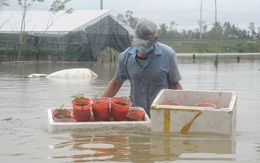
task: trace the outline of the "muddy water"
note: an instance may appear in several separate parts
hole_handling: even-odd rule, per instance
[[[227,56],[219,56],[218,65],[214,64],[215,58],[212,56],[203,57],[197,55],[194,64],[191,55],[178,57],[179,67],[183,77],[182,83],[185,89],[190,90],[208,90],[233,91],[237,92],[238,99],[237,104],[237,134],[233,138],[223,136],[196,134],[179,135],[151,134],[153,133],[142,131],[128,132],[123,130],[117,131],[88,132],[84,131],[62,132],[49,133],[48,129],[47,116],[47,109],[65,104],[70,107],[71,95],[78,92],[82,92],[89,97],[93,97],[101,94],[108,82],[114,74],[116,64],[86,63],[52,63],[24,64],[4,63],[0,64],[0,156],[1,162],[67,162],[85,162],[96,161],[119,162],[145,162],[160,161],[199,162],[204,161],[208,162],[212,161],[223,162],[246,162],[251,161],[256,162],[260,161],[260,99],[260,57],[256,55],[254,56],[241,56],[238,64],[235,55]],[[97,79],[86,81],[77,81],[49,80],[45,78],[23,78],[31,73],[40,73],[49,74],[56,71],[69,68],[79,68],[84,67],[89,68],[99,75]],[[129,94],[129,83],[125,83],[118,96]]]

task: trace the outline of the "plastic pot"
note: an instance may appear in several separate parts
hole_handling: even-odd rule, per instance
[[[91,115],[91,109],[90,109],[92,104],[92,100],[88,98],[82,98],[81,101],[78,101],[75,99],[71,101],[73,109],[73,113],[74,119],[78,122],[83,122],[90,121]]]

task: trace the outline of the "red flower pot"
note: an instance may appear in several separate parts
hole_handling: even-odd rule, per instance
[[[127,115],[127,119],[130,121],[144,121],[145,119],[145,111],[143,110],[132,110],[130,111],[129,111]]]
[[[199,103],[195,104],[195,106],[200,107],[205,107],[216,108],[216,105],[212,103]]]
[[[66,109],[54,109],[52,112],[53,121],[56,122],[77,122],[75,121],[77,120],[73,119],[71,111],[70,111]]]
[[[104,121],[109,119],[109,112],[110,102],[110,98],[106,97],[98,97],[100,98],[96,98],[91,101],[93,101],[92,108],[93,114],[95,118],[95,119],[99,120]]]
[[[91,112],[90,108],[92,104],[92,100],[88,98],[83,98],[79,101],[75,100],[77,99],[72,100],[73,113],[74,119],[78,122],[83,122],[90,121],[91,116]]]
[[[111,98],[111,114],[113,118],[117,121],[127,120],[126,119],[126,117],[130,107],[132,104],[129,100],[119,97],[115,97]]]

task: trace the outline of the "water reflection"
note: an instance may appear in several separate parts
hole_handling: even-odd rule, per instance
[[[210,160],[234,161],[236,152],[236,143],[233,139],[224,137],[212,138],[186,137],[182,137],[182,138],[157,135],[107,135],[91,135],[83,133],[73,133],[68,139],[63,140],[59,137],[55,137],[55,139],[60,140],[60,143],[49,146],[50,150],[59,150],[64,151],[64,149],[69,150],[69,153],[56,152],[54,153],[60,153],[60,155],[55,155],[49,158],[56,160],[65,159],[70,159],[74,162],[101,161],[112,161],[123,162],[127,161],[131,162],[156,161],[189,160],[199,160],[203,161]]]
[[[199,157],[196,155],[196,159],[199,160],[207,160],[207,155],[211,154],[214,155],[218,155],[218,158],[222,160],[224,159],[229,160],[234,160],[234,156],[236,149],[236,144],[234,140],[230,139],[218,139],[214,140],[206,139],[175,139],[167,137],[164,139],[160,139],[152,137],[151,138],[151,147],[150,151],[152,154],[157,155],[161,157],[163,156],[165,157],[163,160],[167,159],[171,154],[175,154],[175,160],[178,154],[178,156],[180,160],[187,158],[192,159],[186,156],[191,155],[195,156],[194,154],[203,154]],[[226,158],[227,155],[229,155],[229,158]]]
[[[50,146],[51,149],[64,148],[68,148],[72,151],[72,155],[68,156],[69,155],[61,156],[63,155],[57,156],[53,156],[52,159],[68,158],[69,156],[73,161],[74,162],[78,162],[94,160],[97,161],[129,161],[128,157],[124,157],[129,155],[130,151],[128,147],[128,142],[129,138],[130,137],[121,135],[109,136],[88,135],[84,135],[72,134],[71,136],[71,140],[61,142],[61,143]]]

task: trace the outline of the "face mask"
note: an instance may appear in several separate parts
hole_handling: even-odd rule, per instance
[[[153,46],[150,47],[145,49],[143,49],[139,47],[137,47],[138,52],[140,52],[142,54],[146,54],[153,50]]]

